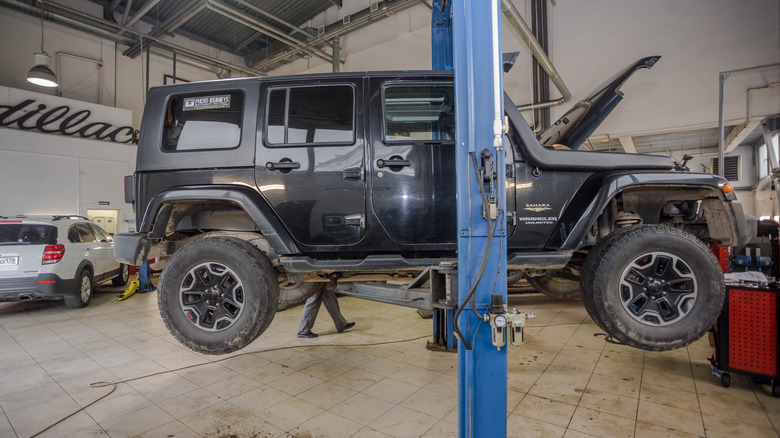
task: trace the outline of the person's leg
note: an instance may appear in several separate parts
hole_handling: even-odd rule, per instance
[[[345,330],[348,323],[341,313],[339,307],[338,300],[335,294],[336,286],[334,285],[328,284],[321,292],[322,297],[325,307],[334,321],[335,326],[339,332]]]
[[[323,299],[323,295],[322,290],[313,294],[306,302],[303,309],[301,322],[299,327],[298,334],[305,334],[312,333],[311,329],[312,329],[316,320],[321,303]]]

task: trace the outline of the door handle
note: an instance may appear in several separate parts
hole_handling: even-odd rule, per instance
[[[401,157],[395,158],[397,157],[392,157],[386,160],[382,159],[377,160],[376,164],[378,168],[393,167],[408,167],[412,165],[412,161],[401,159]]]
[[[299,169],[301,164],[297,162],[287,161],[283,161],[277,162],[267,162],[265,166],[269,170],[278,170],[283,171],[285,170],[290,171],[293,169]]]

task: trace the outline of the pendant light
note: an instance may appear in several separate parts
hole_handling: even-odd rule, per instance
[[[51,87],[58,87],[57,77],[50,67],[51,63],[51,57],[44,50],[44,5],[43,0],[41,0],[41,53],[34,53],[35,65],[28,73],[27,81],[36,85],[52,88]]]

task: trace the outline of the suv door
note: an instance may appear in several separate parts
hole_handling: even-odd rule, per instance
[[[362,107],[363,95],[362,78],[323,81],[310,85],[300,85],[299,81],[274,82],[263,86],[261,92],[260,116],[255,171],[256,184],[296,240],[309,247],[356,244],[365,234],[365,203],[363,112],[356,109]]]
[[[371,99],[369,103],[371,115],[371,201],[375,214],[391,238],[400,244],[437,244],[455,241],[457,224],[456,211],[455,161],[454,86],[452,80],[424,79],[417,80],[374,77],[370,81]]]
[[[106,272],[109,256],[108,252],[96,238],[88,223],[78,223],[75,225],[81,243],[79,244],[86,254],[88,259],[92,262],[95,271],[93,275],[95,278]]]
[[[104,273],[108,272],[117,271],[119,267],[119,263],[113,258],[113,239],[108,233],[99,226],[95,224],[89,224],[95,235],[106,256],[103,260],[104,264],[102,268]]]

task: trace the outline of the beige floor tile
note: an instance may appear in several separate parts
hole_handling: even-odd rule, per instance
[[[302,370],[306,373],[316,377],[324,381],[332,379],[352,370],[352,366],[347,365],[337,362],[332,359],[325,360],[304,368]]]
[[[457,406],[457,398],[450,398],[440,393],[431,391],[425,389],[421,389],[400,403],[401,406],[440,419],[447,415],[453,408]]]
[[[576,408],[576,405],[548,399],[529,394],[525,396],[513,412],[513,413],[559,426],[563,427],[567,427]]]
[[[248,419],[253,416],[250,413],[234,405],[226,402],[221,403],[183,417],[180,421],[193,430],[204,436],[230,436],[232,426]]]
[[[587,388],[611,393],[628,397],[637,398],[639,397],[641,381],[628,378],[623,378],[593,374],[587,384]]]
[[[364,427],[352,436],[351,438],[386,438],[390,436],[369,427]]]
[[[641,400],[639,403],[639,409],[637,419],[639,421],[664,427],[670,429],[676,430],[696,435],[705,435],[700,413]]]
[[[295,373],[296,371],[287,367],[274,363],[269,363],[257,367],[244,373],[245,375],[265,384],[269,383],[284,377]]]
[[[269,386],[265,385],[229,399],[230,403],[254,414],[259,416],[267,410],[277,404],[287,400],[292,396]]]
[[[67,414],[56,417],[49,417],[44,415],[38,420],[33,423],[21,426],[16,428],[19,437],[29,437],[36,433],[39,438],[60,438],[70,436],[78,437],[91,436],[88,432],[98,427],[97,423],[84,412],[79,412],[55,425],[53,424],[67,415]]]
[[[362,424],[353,421],[330,412],[324,412],[319,415],[292,429],[290,432],[293,436],[300,437],[322,438],[341,437],[349,437],[356,433],[364,427]]]
[[[720,395],[715,395],[699,394],[699,401],[702,414],[711,415],[742,423],[752,424],[759,427],[766,428],[773,427],[757,400],[750,402],[742,400],[735,402],[735,399]]]
[[[393,437],[418,437],[423,435],[440,420],[436,418],[401,406],[396,406],[388,411],[372,422],[369,426]]]
[[[354,369],[330,379],[330,382],[349,388],[355,391],[362,391],[384,379],[381,375],[360,369],[354,367]]]
[[[653,385],[665,387],[681,391],[695,392],[696,390],[695,382],[690,370],[685,374],[676,374],[672,372],[666,372],[656,369],[648,369],[646,368],[643,370],[642,381]]]
[[[390,378],[386,378],[367,388],[362,392],[366,394],[389,402],[395,404],[399,403],[420,389],[420,387]]]
[[[188,380],[201,387],[205,387],[217,382],[230,378],[238,376],[240,374],[228,368],[219,363],[216,363],[178,371],[175,374]]]
[[[654,424],[641,422],[637,422],[636,425],[635,438],[693,438],[704,435],[693,435],[677,430],[667,428]]]
[[[209,391],[226,400],[234,397],[262,386],[262,384],[256,380],[240,374],[212,384],[204,387]]]
[[[86,408],[86,412],[99,423],[103,423],[130,413],[153,405],[153,403],[137,391],[132,391],[119,395],[114,394]],[[83,398],[83,402],[87,403],[97,398],[93,394],[95,393],[89,393],[87,397]],[[74,397],[81,397],[77,393]]]
[[[732,420],[705,414],[703,416],[704,426],[708,438],[775,438],[779,436],[778,431],[771,428],[766,428],[747,423]]]
[[[585,381],[580,385],[574,385],[563,383],[548,379],[543,375],[533,386],[528,392],[529,394],[548,399],[577,405],[585,388]]]
[[[360,393],[329,409],[329,411],[364,425],[367,425],[388,411],[395,405],[389,402],[361,393]]]
[[[210,438],[244,437],[261,438],[288,438],[291,436],[281,429],[255,416],[252,416],[244,420],[234,423],[228,424],[225,431],[225,425],[223,425],[223,431],[217,433],[205,434],[204,436]]]
[[[172,399],[200,388],[199,386],[184,378],[172,373],[169,373],[130,383],[130,385],[152,402],[159,404],[167,400]]]
[[[133,437],[137,435],[157,428],[174,420],[174,418],[158,406],[153,405],[142,409],[99,424],[112,438],[117,437]]]
[[[632,397],[627,397],[602,391],[587,389],[580,400],[579,405],[588,408],[634,420],[637,416],[637,410],[638,400]]]
[[[183,417],[193,412],[201,410],[219,403],[224,400],[205,389],[199,388],[190,392],[168,399],[156,404],[176,419]]]
[[[578,407],[575,412],[569,427],[574,430],[595,436],[620,438],[621,437],[633,437],[634,433],[634,421],[621,417],[582,407]]]
[[[459,434],[458,425],[442,420],[441,420],[428,430],[422,437],[429,438],[458,438]]]
[[[670,388],[643,383],[640,393],[640,399],[672,407],[684,409],[691,411],[699,411],[699,403],[697,394],[685,391],[676,391]]]
[[[314,387],[324,382],[323,380],[304,372],[297,372],[272,382],[268,386],[279,390],[291,395],[297,395]]]
[[[594,435],[590,435],[571,429],[567,429],[564,435],[563,434],[563,438],[592,438],[593,436]]]
[[[134,438],[161,438],[165,437],[186,438],[199,438],[201,435],[192,430],[183,423],[177,420],[165,424],[156,428],[143,433]]]
[[[357,367],[357,368],[386,377],[408,366],[406,363],[386,358],[376,358]]]
[[[265,421],[283,430],[289,430],[307,421],[323,412],[323,409],[295,397],[291,397],[269,408],[259,416]]]
[[[419,367],[412,365],[410,365],[390,375],[389,377],[399,381],[409,383],[421,387],[425,386],[433,381],[442,375],[442,373],[428,369]]]
[[[566,430],[565,428],[541,421],[515,414],[511,414],[507,419],[507,437],[518,438],[551,438],[562,437]]]
[[[358,393],[351,389],[329,382],[324,382],[305,391],[297,395],[298,398],[312,404],[324,409],[328,409],[340,403]]]
[[[57,383],[51,383],[29,390],[0,396],[0,407],[7,412],[22,408],[67,395],[67,394]]]

